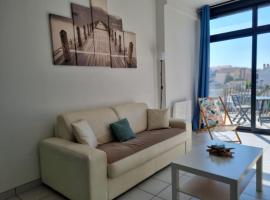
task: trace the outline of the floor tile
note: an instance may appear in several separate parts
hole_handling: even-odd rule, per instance
[[[119,197],[114,200],[151,200],[154,196],[148,193],[143,191],[136,188],[134,189],[133,189]]]
[[[47,187],[42,185],[34,188],[32,190],[17,194],[18,196],[21,200],[38,200],[53,199],[57,199],[58,196],[60,199],[60,195],[57,195],[57,193]]]
[[[59,194],[53,194],[51,195],[46,197],[41,200],[68,200],[68,199]]]
[[[162,191],[163,190],[167,187],[169,186],[169,184],[159,180],[152,178],[151,178],[138,185],[137,187],[142,190],[144,191],[152,194],[155,195]]]
[[[153,176],[154,179],[157,179],[165,182],[171,184],[171,168],[169,165],[168,167],[162,170]],[[180,177],[185,174],[186,174],[185,172],[181,171],[179,171],[179,175]]]
[[[12,197],[7,199],[5,200],[21,200],[17,197]]]
[[[193,197],[189,200],[200,200],[200,199]]]
[[[41,180],[39,179],[34,181],[33,181],[29,183],[23,185],[16,188],[16,194],[25,192],[31,190],[33,188],[35,188],[41,185],[42,185]]]
[[[154,198],[150,200],[162,200],[162,199],[158,197],[154,197]]]
[[[0,193],[0,200],[7,200],[5,199],[10,198],[14,196],[15,196],[15,189],[13,189],[8,191],[7,191],[3,193]]]
[[[270,186],[267,186],[263,185],[263,192],[257,192],[256,189],[256,184],[253,182],[251,182],[244,191],[243,193],[250,196],[255,197],[257,198],[255,199],[258,199],[269,200],[270,194]]]
[[[263,173],[263,185],[267,187],[270,187],[270,173],[265,171]],[[251,182],[256,183],[256,175],[252,178]]]
[[[246,194],[242,194],[240,198],[240,200],[259,200],[254,197],[250,196]]]
[[[169,167],[171,166],[167,167],[159,172],[152,177],[155,179],[157,179],[165,182],[170,184],[171,182],[171,167]]]
[[[251,146],[260,147],[266,149],[270,148],[269,147],[269,136],[264,136],[260,135],[252,134],[247,133],[239,132],[240,137],[242,140],[243,144]]]
[[[264,167],[268,166],[266,167],[270,168],[270,158],[269,158],[265,155],[268,154],[270,155],[270,151],[268,151],[264,153],[263,158],[263,163]]]
[[[180,182],[180,184],[184,184],[188,182],[188,181],[193,177],[188,175],[185,175],[181,176],[179,180]]]
[[[172,200],[172,187],[170,186],[164,190],[159,194],[157,196],[162,199],[165,200]],[[179,193],[179,196],[181,200],[190,200],[191,198],[191,196],[185,195],[187,194]]]

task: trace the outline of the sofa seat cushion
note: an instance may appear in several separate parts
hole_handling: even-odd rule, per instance
[[[120,143],[121,142],[113,142],[101,145],[96,148],[105,151],[107,155],[108,169],[108,175],[110,178],[114,178],[130,170],[135,168],[140,165],[156,157],[165,152],[186,141],[186,134],[185,130],[177,128],[172,128],[168,129],[164,129],[149,131],[145,131],[137,134],[137,137],[128,141]]]

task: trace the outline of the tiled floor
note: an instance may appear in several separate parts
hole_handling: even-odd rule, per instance
[[[143,182],[137,186],[121,196],[115,200],[171,200],[171,182],[170,167],[167,167],[158,173]],[[253,134],[239,133],[245,145],[256,146],[264,148],[264,165],[263,188],[263,193],[256,193],[255,186],[255,177],[251,182],[241,196],[241,200],[270,200],[270,136],[257,136]],[[64,200],[64,197],[45,186],[39,186],[31,190],[23,193],[17,194],[17,196],[8,200]],[[193,145],[196,145],[201,143],[208,139],[207,134],[200,134],[195,136],[194,134]],[[184,173],[180,173],[181,181],[187,181],[193,175]],[[196,199],[181,193],[180,196],[182,200],[196,200]]]

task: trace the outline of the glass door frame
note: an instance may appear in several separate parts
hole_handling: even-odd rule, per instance
[[[248,0],[244,1],[238,1],[230,3],[217,7],[211,8],[210,13],[210,19],[214,19],[222,16],[239,12],[247,10],[252,10],[252,27],[250,28],[234,31],[212,35],[210,38],[210,42],[218,42],[227,40],[240,38],[247,37],[252,37],[252,47],[251,70],[252,74],[251,81],[252,81],[251,88],[251,127],[244,127],[240,126],[239,131],[251,132],[258,134],[265,134],[270,135],[270,129],[261,129],[256,127],[256,103],[257,73],[257,43],[258,35],[265,33],[270,33],[270,24],[268,25],[258,26],[258,9],[260,6],[269,4],[269,0],[258,0],[255,2],[252,0]]]

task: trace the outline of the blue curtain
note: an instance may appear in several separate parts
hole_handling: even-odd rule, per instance
[[[206,6],[202,7],[200,15],[200,33],[201,31],[200,38],[200,42],[199,63],[199,74],[197,86],[197,91],[195,95],[195,100],[193,118],[193,130],[195,131],[199,129],[199,121],[200,113],[197,99],[200,97],[207,97],[209,93],[209,74],[210,52],[210,8],[207,4]]]

